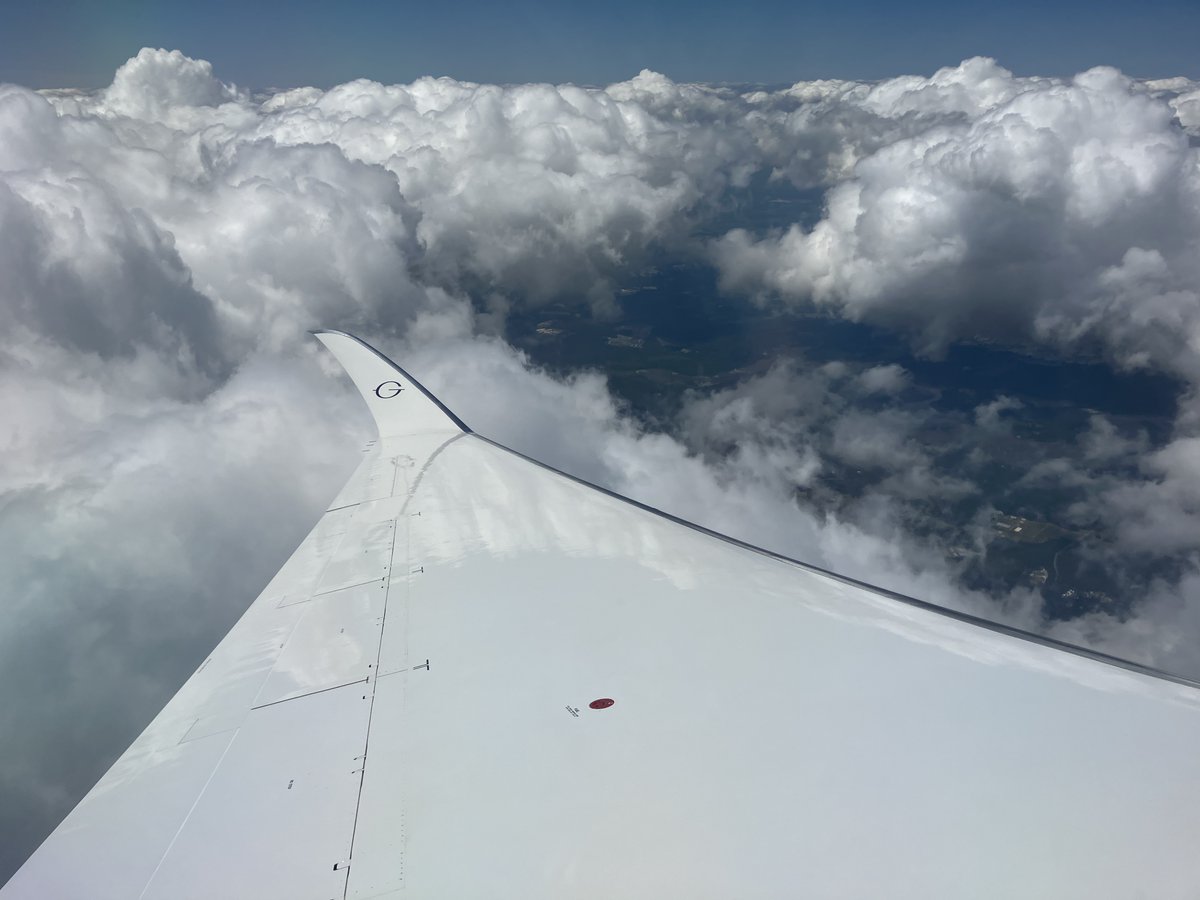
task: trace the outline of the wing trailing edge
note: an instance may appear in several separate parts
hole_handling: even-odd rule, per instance
[[[449,410],[423,386],[403,369],[360,339],[339,331],[324,330],[312,332],[336,358],[358,389],[374,419],[381,438],[433,432],[471,433],[471,429]]]

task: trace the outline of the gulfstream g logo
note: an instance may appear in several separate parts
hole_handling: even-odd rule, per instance
[[[403,386],[398,382],[394,381],[386,381],[377,386],[374,392],[376,396],[382,399],[390,399],[395,397],[404,390]]]

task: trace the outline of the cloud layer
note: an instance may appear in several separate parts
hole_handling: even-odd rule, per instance
[[[0,349],[0,597],[0,876],[15,867],[115,757],[235,619],[335,492],[369,426],[335,370],[304,333],[319,326],[353,330],[405,362],[477,430],[579,475],[738,537],[927,599],[1007,619],[1197,674],[1200,531],[1200,357],[1200,86],[1180,79],[1142,84],[1103,68],[1066,80],[1016,78],[989,60],[872,85],[824,80],[768,91],[677,84],[650,71],[602,90],[550,85],[481,85],[434,78],[390,87],[367,81],[259,95],[220,81],[207,62],[147,48],[94,94],[0,86],[0,302],[7,328]],[[981,338],[1169,374],[1187,386],[1170,440],[1159,442],[1097,414],[1071,446],[1044,453],[1028,484],[1072,492],[1077,523],[1119,522],[1095,553],[1162,560],[1156,579],[1128,575],[1136,610],[1049,624],[1032,589],[996,593],[971,582],[954,544],[985,553],[991,534],[978,477],[1010,434],[1015,400],[997,395],[957,415],[935,414],[912,373],[895,363],[777,361],[722,391],[691,395],[659,430],[641,424],[592,371],[552,378],[503,340],[509,315],[553,303],[609,316],[620,286],[666,265],[715,266],[729,295],[792,310],[820,310],[901,332],[929,354]],[[825,191],[821,215],[771,231],[764,199]],[[979,527],[948,536],[916,527],[932,504],[977,505]],[[848,470],[859,478],[851,493],[831,487]]]
[[[1093,69],[1066,83],[1016,77],[976,60],[928,80],[902,79],[876,86],[857,102],[869,109],[889,108],[895,116],[925,115],[923,126],[858,160],[851,175],[829,191],[825,215],[811,230],[794,225],[783,233],[759,237],[735,230],[716,244],[715,251],[727,288],[768,293],[784,301],[831,306],[842,316],[909,329],[933,352],[956,340],[984,337],[1045,343],[1070,353],[1099,346],[1121,365],[1164,367],[1194,379],[1200,324],[1196,292],[1200,227],[1200,166],[1186,130],[1170,105],[1113,69]]]

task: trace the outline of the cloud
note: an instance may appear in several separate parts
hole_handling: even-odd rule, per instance
[[[677,85],[646,71],[629,82],[598,91],[569,86],[535,85],[494,86],[427,78],[400,87],[357,81],[322,92],[298,90],[268,100],[255,133],[280,145],[329,141],[350,157],[391,171],[402,193],[423,210],[417,236],[425,247],[422,274],[448,289],[512,292],[527,301],[540,302],[568,291],[601,308],[610,303],[617,274],[651,264],[654,248],[682,239],[694,208],[712,202],[728,184],[744,182],[753,166],[753,138],[746,130],[721,128],[736,116],[738,105],[712,89]]]
[[[727,290],[754,292],[783,302],[831,308],[845,317],[908,329],[924,349],[938,353],[952,341],[980,337],[1042,343],[1073,352],[1094,343],[1123,365],[1154,365],[1194,376],[1197,334],[1197,235],[1200,231],[1200,172],[1196,154],[1170,105],[1112,69],[1094,69],[1071,80],[1020,79],[994,66],[972,61],[925,79],[896,79],[852,100],[853,104],[903,119],[921,115],[920,127],[858,160],[850,177],[830,189],[823,218],[810,229],[797,225],[765,237],[734,229],[711,248]]]
[[[977,425],[984,430],[993,431],[1006,430],[1008,422],[1001,417],[1004,412],[1022,408],[1023,404],[1015,398],[1003,395],[990,402],[979,406],[974,411],[975,420]]]
[[[547,85],[482,85],[442,78],[388,86],[366,81],[257,96],[220,80],[207,62],[147,48],[119,69],[110,88],[90,94],[0,86],[0,301],[7,328],[0,350],[0,594],[0,735],[0,875],[13,868],[85,790],[226,630],[338,488],[369,425],[332,364],[304,334],[314,326],[353,330],[404,362],[477,430],[574,473],[723,532],[916,596],[1135,653],[1144,660],[1195,670],[1196,652],[1176,631],[1194,627],[1198,502],[1195,491],[1198,188],[1193,83],[1139,83],[1104,68],[1067,80],[1016,78],[989,60],[874,85],[822,80],[767,92],[675,83],[651,71],[603,89]],[[618,290],[656,269],[712,263],[734,297],[759,297],[898,329],[930,352],[982,336],[1062,354],[1103,352],[1117,365],[1167,372],[1188,384],[1171,441],[1096,413],[1073,442],[1044,451],[1027,483],[1069,492],[1080,528],[1105,520],[1120,524],[1098,549],[1122,561],[1125,583],[1147,597],[1135,614],[1048,624],[1031,589],[997,591],[971,581],[966,554],[985,555],[993,540],[983,478],[1004,454],[1018,403],[1002,393],[964,410],[945,406],[909,368],[886,360],[785,358],[740,371],[737,383],[689,395],[653,428],[613,394],[599,372],[546,373],[504,340],[509,316],[547,304],[608,315]],[[826,191],[822,215],[775,231],[758,223],[811,188]],[[1148,553],[1168,557],[1152,579],[1134,564]],[[63,661],[41,682],[25,677],[47,657]],[[952,505],[969,511],[962,530],[944,525]]]
[[[861,386],[868,394],[895,394],[903,390],[910,383],[910,377],[903,367],[896,364],[889,364],[872,367],[861,373],[858,379]]]
[[[210,107],[241,99],[235,86],[224,84],[214,77],[209,61],[190,59],[177,50],[167,51],[160,49],[144,48],[117,71],[111,85],[103,93],[103,106],[115,114],[146,119],[155,119],[173,113],[181,107]]]
[[[1119,481],[1106,487],[1101,499],[1119,523],[1122,545],[1163,557],[1185,550],[1195,555],[1200,540],[1200,457],[1200,436],[1178,437],[1164,448],[1141,458],[1141,468],[1148,477],[1145,481]]]

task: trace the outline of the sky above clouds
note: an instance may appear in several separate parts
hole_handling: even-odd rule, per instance
[[[761,0],[752,4],[662,2],[558,3],[536,0],[499,4],[469,0],[453,4],[384,3],[361,0],[336,4],[271,0],[250,5],[221,0],[196,5],[123,0],[111,3],[57,1],[6,8],[0,39],[0,79],[37,87],[103,87],[116,67],[143,46],[177,48],[213,61],[224,79],[250,88],[328,86],[361,77],[393,83],[433,74],[491,83],[545,82],[605,85],[650,67],[677,80],[782,84],[817,78],[875,79],[909,73],[928,73],[971,56],[991,56],[1020,74],[1068,75],[1103,63],[1140,77],[1200,76],[1193,45],[1200,30],[1200,6],[1189,0],[1149,0],[1136,4],[1107,0],[1018,1],[984,4],[936,0],[849,0],[840,3]]]
[[[499,71],[479,82],[416,75],[440,70],[418,46],[436,18],[405,22],[381,10],[374,32],[409,35],[417,70],[386,67],[379,36],[330,48],[328,61],[294,52],[315,38],[276,7],[249,14],[239,35],[214,42],[213,61],[150,48],[100,66],[118,46],[80,4],[58,51],[60,79],[38,76],[33,48],[0,52],[2,78],[35,86],[69,83],[96,91],[42,91],[0,85],[0,409],[0,877],[19,864],[187,676],[294,547],[347,474],[370,422],[308,330],[322,326],[356,332],[410,369],[476,430],[556,466],[704,525],[868,581],[1196,676],[1200,667],[1200,82],[1139,80],[1115,68],[1031,58],[1027,77],[980,56],[934,70],[939,50],[909,41],[914,57],[871,57],[869,41],[851,66],[800,56],[825,75],[917,71],[878,82],[719,70],[705,80],[785,80],[770,90],[694,85],[682,55],[676,77],[612,59],[580,57],[591,73]],[[1065,360],[1084,358],[1176,379],[1181,391],[1170,433],[1158,441],[1096,413],[1073,445],[1026,474],[1032,487],[1076,492],[1071,524],[1118,523],[1093,549],[1122,568],[1135,613],[1049,622],[1031,589],[993,595],[965,586],[946,549],[910,527],[918,505],[975,496],[983,465],[970,449],[1011,440],[1007,417],[1021,404],[1002,393],[938,427],[966,460],[950,470],[919,438],[932,424],[911,372],[896,364],[784,359],[718,392],[689,395],[671,422],[637,419],[594,370],[552,377],[505,340],[510,316],[555,302],[609,315],[621,283],[671,264],[709,267],[735,302],[788,314],[819,312],[892,332],[930,358],[981,338]],[[819,217],[774,228],[721,226],[761,181],[824,194]],[[850,504],[823,494],[819,474],[841,464],[872,468],[879,478]],[[191,13],[131,3],[117,12],[165,44]],[[532,37],[480,7],[477,38]],[[571,24],[542,16],[550,44],[558,29],[617,31],[593,12]],[[678,20],[682,35],[729,25],[717,9]],[[1164,52],[1161,69],[1108,53],[1136,74],[1188,74]],[[1195,15],[1186,6],[1163,7],[1139,35]],[[529,79],[607,83],[603,88],[496,82]],[[43,12],[24,10],[26,35],[40,34]],[[73,41],[94,43],[69,64],[61,50]],[[800,47],[824,45],[792,18]],[[1074,9],[1080,39],[1101,26]],[[252,64],[237,41],[272,48]],[[1147,558],[1158,563],[1154,579],[1133,574]],[[482,78],[465,56],[455,75]],[[879,7],[880,29],[899,12]],[[517,5],[513,18],[544,12]]]

